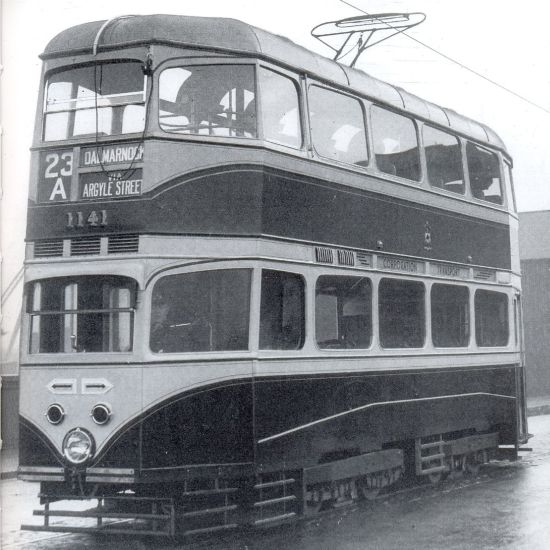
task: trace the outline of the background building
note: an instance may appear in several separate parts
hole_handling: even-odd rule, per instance
[[[527,395],[532,396],[550,395],[550,210],[519,213],[520,225],[519,235],[520,241],[520,253],[522,276],[524,324],[527,376]]]

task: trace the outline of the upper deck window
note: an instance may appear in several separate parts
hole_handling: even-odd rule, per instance
[[[260,68],[259,75],[259,84],[262,109],[262,117],[263,135],[265,139],[271,142],[295,148],[300,148],[302,144],[302,137],[298,93],[297,87],[293,80],[278,73],[264,68]]]
[[[359,101],[348,96],[316,86],[311,86],[309,90],[309,101],[311,132],[314,147],[319,155],[327,158],[352,164],[366,165],[368,161],[366,138],[366,133],[363,110]]]
[[[429,126],[424,126],[423,131],[423,137],[427,166],[428,180],[432,186],[456,193],[464,194],[465,188],[462,160],[462,154],[459,140],[455,136]]]
[[[27,302],[27,310],[31,318],[30,353],[113,352],[131,351],[136,286],[134,281],[123,277],[87,276],[88,277],[50,279],[30,284]]]
[[[145,79],[139,62],[120,62],[116,63],[105,63],[75,68],[54,73],[48,78],[46,89],[44,124],[44,141],[61,140],[74,137],[116,135],[143,131],[145,116]]]
[[[513,184],[512,169],[509,163],[505,161],[504,164],[504,179],[506,191],[508,199],[508,204],[515,213],[517,209]]]
[[[165,276],[158,281],[153,288],[150,335],[150,349],[159,353],[248,350],[249,312],[251,271],[247,269],[225,269],[188,273],[183,273]]]
[[[252,138],[257,136],[254,70],[253,65],[196,65],[192,66],[168,68],[161,73],[159,81],[159,120],[161,129],[171,133],[215,136]]]
[[[476,198],[498,204],[503,204],[503,198],[498,158],[496,154],[473,143],[467,141],[466,151],[467,155],[468,169],[472,194]]]
[[[421,176],[420,163],[420,156],[415,123],[411,119],[374,105],[371,110],[374,150],[377,167],[383,172],[419,182]]]

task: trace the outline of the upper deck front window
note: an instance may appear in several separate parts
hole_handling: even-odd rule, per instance
[[[122,352],[131,351],[136,287],[135,282],[125,277],[103,276],[87,276],[78,278],[65,277],[34,282],[28,286],[27,310],[31,317],[30,353],[113,352]]]
[[[257,134],[254,70],[253,65],[197,65],[193,66],[169,68],[161,73],[159,81],[159,122],[162,129],[170,133],[214,136],[254,138]]]
[[[62,140],[75,137],[116,135],[143,131],[145,116],[145,81],[140,62],[130,62],[106,63],[78,67],[51,74],[47,81],[44,111],[44,141]]]

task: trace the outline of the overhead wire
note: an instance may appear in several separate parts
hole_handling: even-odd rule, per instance
[[[416,38],[405,32],[401,32],[401,34],[440,56],[452,63],[497,87],[547,114],[550,114],[550,109],[546,108],[496,81],[480,72],[470,67],[424,42],[421,40]],[[390,28],[396,30],[391,24],[381,19],[376,18],[376,16],[367,12],[361,8],[345,0],[338,0],[341,2],[359,11],[365,15],[377,19],[382,22]]]

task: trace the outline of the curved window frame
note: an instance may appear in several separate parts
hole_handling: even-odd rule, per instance
[[[372,152],[373,164],[378,172],[384,174],[384,177],[392,176],[419,186],[423,184],[422,152],[423,148],[419,134],[419,125],[417,119],[410,115],[395,111],[385,106],[375,103],[371,103],[369,110],[370,133],[372,141]],[[416,179],[395,173],[389,170],[383,170],[380,166],[376,151],[376,127],[373,115],[375,109],[400,117],[409,121],[412,125],[414,132],[416,144],[416,157],[418,168],[418,178]]]
[[[288,149],[294,152],[303,151],[306,142],[305,138],[306,134],[304,122],[304,118],[303,105],[304,101],[302,88],[297,74],[285,72],[278,67],[264,64],[263,63],[258,65],[256,72],[256,77],[257,81],[256,86],[258,129],[258,136],[271,146],[284,148],[284,150]],[[266,134],[266,130],[264,114],[266,110],[265,107],[265,100],[262,89],[261,75],[262,71],[272,73],[280,78],[288,80],[293,86],[296,93],[297,120],[299,133],[299,145],[294,145],[271,139]]]
[[[318,158],[338,165],[345,165],[357,169],[363,169],[369,166],[371,157],[369,147],[369,140],[368,138],[369,132],[367,120],[367,114],[364,102],[360,97],[325,86],[315,81],[310,81],[307,87],[307,101],[308,111],[307,115],[310,144],[313,151]],[[336,159],[326,155],[319,151],[316,145],[312,122],[311,99],[313,87],[327,92],[332,93],[353,101],[359,106],[361,113],[361,119],[363,134],[365,159],[358,162],[352,162],[340,159]],[[355,136],[350,139],[351,143]]]
[[[431,188],[445,191],[460,196],[465,196],[467,187],[464,171],[464,164],[465,156],[461,140],[458,136],[435,126],[428,124],[423,124],[420,132],[422,137],[421,148],[425,157],[426,167],[426,179]],[[457,190],[446,188],[451,182],[443,182],[442,185],[436,185],[430,176],[430,169],[431,163],[428,157],[428,149],[426,145],[426,131],[434,131],[438,133],[443,134],[455,140],[458,147],[459,156],[457,165],[460,167],[461,183],[462,190]]]
[[[254,265],[235,265],[225,264],[212,266],[208,269],[185,269],[177,268],[164,271],[147,285],[149,297],[148,302],[148,313],[145,320],[145,335],[148,351],[158,356],[179,354],[228,353],[242,353],[249,352],[252,344],[251,335],[251,325],[252,321],[251,314],[254,278]],[[178,339],[182,339],[186,335],[174,334],[174,339],[161,348],[162,343],[159,339],[158,349],[154,349],[152,344],[155,316],[164,316],[163,322],[175,316],[168,310],[178,302],[172,297],[162,300],[161,307],[154,310],[155,302],[155,291],[159,282],[171,277],[197,277],[201,275],[231,271],[248,272],[247,298],[245,323],[246,345],[227,349],[185,349],[164,351],[166,345],[171,345]],[[175,329],[188,332],[187,337],[190,338],[190,330],[194,331],[195,341],[202,345],[205,338],[209,339],[208,348],[212,348],[215,329],[212,322],[195,322],[182,318],[180,322],[168,326]],[[165,324],[159,326],[158,335],[163,338],[166,333],[165,341],[170,337]],[[199,299],[205,296],[201,292]]]
[[[470,346],[472,333],[472,315],[470,309],[471,296],[470,287],[464,284],[452,284],[447,281],[443,282],[434,282],[431,286],[429,294],[429,298],[431,333],[432,346],[436,349],[466,349]],[[454,345],[444,345],[440,343],[436,343],[434,336],[438,330],[435,324],[436,318],[434,310],[435,302],[433,298],[434,293],[434,289],[443,287],[450,289],[460,289],[460,292],[465,293],[465,300],[461,305],[466,305],[466,319],[461,324],[465,330],[465,334],[461,343]]]
[[[476,288],[474,295],[474,312],[475,334],[475,342],[478,348],[489,349],[507,347],[510,342],[510,298],[508,294],[504,292],[482,288]],[[492,294],[493,297],[499,296],[502,301],[503,309],[505,318],[497,329],[506,330],[505,339],[496,343],[489,343],[485,340],[483,331],[490,325],[485,323],[486,319],[489,315],[485,311],[480,315],[478,298],[484,295],[489,298]],[[499,337],[499,333],[494,331],[493,338]],[[498,307],[498,303],[494,302],[493,305]]]
[[[404,350],[423,349],[426,347],[428,339],[427,336],[427,306],[429,299],[426,282],[424,279],[412,279],[397,277],[392,277],[382,276],[378,281],[376,290],[377,294],[377,313],[378,335],[378,344],[382,350]],[[383,331],[381,310],[383,306],[383,302],[381,299],[381,288],[386,282],[393,283],[410,284],[422,289],[421,310],[420,308],[421,317],[420,322],[416,325],[421,331],[420,335],[423,342],[419,345],[403,345],[395,346],[384,343],[385,336],[382,331]]]
[[[226,142],[228,140],[233,143],[242,140],[242,142],[251,142],[259,139],[259,129],[258,88],[259,84],[258,79],[258,64],[256,59],[224,58],[214,58],[205,57],[197,59],[182,58],[170,60],[157,69],[161,69],[156,78],[157,97],[158,105],[156,116],[156,123],[159,129],[164,135],[174,137],[193,140],[209,140]],[[255,128],[255,135],[251,136],[236,136],[194,133],[189,133],[171,132],[163,128],[161,121],[161,80],[164,73],[169,70],[202,67],[227,67],[229,66],[250,67],[253,73],[252,82],[254,86],[253,96],[252,100],[255,104],[254,114]]]
[[[105,65],[134,64],[141,69],[143,60],[132,58],[122,58],[110,60],[103,60],[98,63],[86,63],[64,66],[53,69],[45,75],[43,87],[43,102],[41,122],[41,140],[46,143],[79,139],[88,139],[92,136],[104,137],[94,123],[94,132],[74,134],[75,123],[75,116],[79,113],[91,110],[95,111],[96,101],[95,94],[91,97],[82,99],[76,98],[66,99],[64,103],[76,104],[80,102],[92,103],[87,107],[68,107],[64,109],[58,109],[48,110],[48,102],[49,88],[52,76],[67,72],[88,68],[95,69]],[[143,79],[143,87],[139,91],[97,96],[98,110],[107,109],[123,109],[129,106],[141,106],[143,110],[143,122],[140,127],[127,132],[119,131],[107,133],[105,137],[111,138],[139,134],[144,132],[147,121],[146,107],[148,90],[148,77],[141,72]],[[67,129],[66,136],[47,139],[47,117],[58,113],[68,113],[67,127],[72,126],[72,131],[70,136]],[[108,101],[113,98],[113,105],[101,105],[102,102]],[[142,96],[139,98],[130,99],[130,96]],[[128,95],[127,101],[123,98]]]
[[[471,199],[478,200],[486,204],[490,204],[497,207],[503,207],[505,203],[505,191],[502,170],[503,168],[501,160],[497,152],[483,145],[481,145],[469,139],[465,139],[465,158],[468,176],[469,188]],[[498,185],[500,193],[499,195],[493,195],[496,197],[500,197],[500,200],[494,200],[479,196],[474,191],[474,187],[472,184],[472,177],[475,173],[472,171],[469,151],[472,147],[488,156],[493,158],[498,174]],[[488,189],[495,184],[490,184],[486,189]],[[481,189],[482,193],[485,189]]]
[[[317,276],[315,281],[313,311],[314,309],[314,340],[317,350],[324,352],[337,351],[364,351],[373,349],[374,335],[374,294],[375,286],[372,279],[366,275],[334,273],[324,273]],[[363,345],[347,345],[347,333],[353,336],[354,326],[349,326],[348,331],[341,325],[346,317],[352,317],[344,315],[345,304],[343,298],[354,296],[345,294],[346,289],[342,292],[343,287],[335,288],[334,294],[324,293],[326,295],[333,295],[337,301],[333,304],[335,308],[335,325],[337,336],[330,344],[323,346],[319,339],[319,323],[321,319],[327,322],[327,315],[320,315],[319,310],[320,283],[325,281],[331,278],[336,286],[338,282],[349,283],[354,279],[356,284],[363,283],[368,293],[364,311],[353,317],[367,317],[367,326],[365,332],[357,332],[357,323],[355,323],[355,336],[364,335],[369,340]],[[354,344],[351,338],[349,343]]]
[[[25,311],[28,318],[28,355],[43,354],[51,355],[56,354],[66,355],[72,353],[100,354],[115,353],[131,353],[134,349],[134,335],[138,285],[135,279],[122,275],[71,275],[32,280],[25,284]],[[45,347],[52,346],[57,341],[57,349],[42,349],[42,335],[49,339]],[[103,349],[107,344],[109,348],[117,346],[121,346],[126,339],[126,349]],[[128,303],[118,306],[107,303],[105,302],[115,300]],[[114,291],[127,291],[127,298],[123,294],[105,293],[109,290]],[[102,349],[96,349],[99,343]],[[33,327],[36,318],[36,328]],[[99,306],[98,299],[102,302]],[[46,326],[46,320],[50,321]]]

